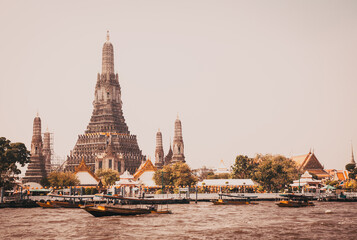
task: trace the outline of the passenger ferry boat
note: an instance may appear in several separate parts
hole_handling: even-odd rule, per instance
[[[84,203],[83,201],[85,200],[89,200],[93,201],[93,199],[94,195],[64,195],[48,194],[49,197],[54,198],[59,198],[62,200],[48,200],[45,202],[36,202],[40,207],[47,208],[80,208],[80,205]]]
[[[252,203],[251,200],[253,198],[257,198],[257,196],[249,196],[239,195],[223,194],[219,194],[219,198],[215,200],[212,200],[213,204],[216,205],[243,205],[254,204],[258,204],[256,203]]]
[[[284,199],[279,201],[277,204],[280,207],[300,207],[315,206],[313,202],[311,201],[312,199],[312,197],[300,194],[281,194],[280,197],[281,195]]]
[[[97,194],[96,196],[100,196],[108,200],[108,202],[106,205],[90,206],[81,206],[82,210],[83,209],[92,215],[96,217],[109,216],[119,215],[124,216],[136,215],[149,214],[151,213],[156,214],[170,214],[172,213],[168,208],[164,209],[162,208],[158,209],[158,204],[146,204],[146,206],[141,204],[137,204],[137,200],[142,200],[144,199],[132,198],[128,198],[120,196],[102,195]],[[121,206],[114,206],[119,203]],[[109,200],[113,201],[110,205]]]

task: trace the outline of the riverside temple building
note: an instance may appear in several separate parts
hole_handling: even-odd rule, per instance
[[[131,134],[125,121],[122,109],[121,90],[118,73],[114,73],[114,51],[112,43],[109,40],[109,31],[107,34],[107,41],[104,43],[102,51],[102,72],[97,75],[93,105],[93,111],[87,128],[84,133],[78,136],[78,139],[73,149],[67,157],[65,165],[65,171],[70,171],[74,172],[76,167],[84,160],[85,164],[93,171],[100,169],[111,169],[116,170],[121,174],[128,170],[132,175],[140,165],[146,158],[142,154],[135,135]]]

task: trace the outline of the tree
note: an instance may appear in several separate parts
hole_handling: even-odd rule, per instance
[[[256,161],[253,159],[243,155],[238,155],[235,160],[235,162],[233,166],[232,167],[232,178],[244,179],[248,179],[253,177],[258,165]]]
[[[192,171],[186,163],[183,163],[179,162],[171,165],[166,165],[161,169],[156,171],[153,177],[154,180],[156,185],[169,185],[178,187],[179,186],[185,186],[194,184],[197,182],[197,178],[193,175]]]
[[[207,179],[228,179],[232,176],[228,173],[222,173],[214,174],[212,171],[212,174],[207,175]]]
[[[356,179],[357,173],[357,171],[356,164],[350,163],[345,166],[345,167],[348,172],[349,172],[349,178],[352,179]]]
[[[208,178],[208,176],[212,173],[214,175],[213,171],[205,166],[203,166],[200,170],[200,174],[198,176],[199,180],[201,181]]]
[[[80,183],[76,175],[72,172],[51,172],[48,177],[48,180],[50,184],[50,186],[55,187],[71,186],[75,186],[79,184]]]
[[[18,169],[18,164],[22,166],[22,168],[26,164],[30,162],[30,153],[24,144],[19,142],[17,143],[11,143],[11,141],[6,139],[5,137],[1,137],[0,140],[0,188],[4,187],[7,188],[11,188],[16,178],[17,180],[17,175],[21,173],[21,169]]]
[[[298,178],[298,173],[295,162],[281,155],[257,155],[256,160],[259,164],[258,165],[257,170],[254,174],[253,180],[255,180],[261,184],[266,190],[271,191],[277,191],[285,188],[285,187],[293,182],[293,180]]]
[[[105,185],[114,185],[117,180],[118,182],[120,178],[119,173],[118,171],[110,169],[99,169],[96,173],[97,176],[102,179],[102,183]]]

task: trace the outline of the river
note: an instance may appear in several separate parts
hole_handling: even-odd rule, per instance
[[[0,239],[6,239],[357,239],[357,203],[316,202],[316,207],[296,208],[278,208],[274,202],[261,202],[257,205],[236,206],[232,205],[220,206],[214,205],[208,202],[201,202],[182,205],[170,205],[169,207],[174,213],[170,215],[146,215],[126,217],[118,216],[96,218],[81,209],[44,209],[40,208],[24,209],[0,209]],[[325,213],[326,210],[332,210],[330,214]]]

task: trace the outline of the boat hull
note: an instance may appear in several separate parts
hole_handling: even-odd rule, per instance
[[[147,214],[151,213],[151,210],[150,209],[140,208],[124,208],[110,207],[102,206],[98,206],[96,207],[84,207],[83,209],[92,215],[96,217],[110,216],[114,216],[118,215],[123,216],[127,216],[136,215]]]
[[[302,207],[315,206],[314,203],[309,201],[309,202],[290,201],[280,201],[280,202],[276,204],[280,207]]]
[[[80,208],[79,203],[74,203],[63,201],[52,201],[51,204],[57,207],[66,208]]]
[[[36,204],[43,208],[57,208],[59,207],[54,205],[50,202],[44,202],[46,203],[40,202],[36,202]]]
[[[212,201],[214,205],[248,205],[252,203],[250,201],[232,200],[225,200],[220,199]]]

